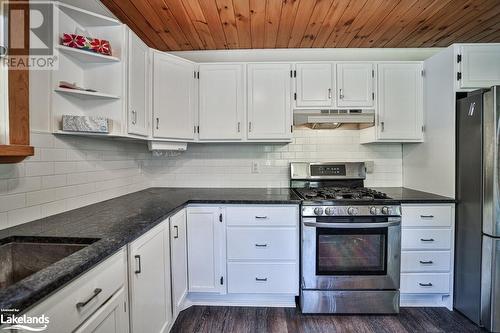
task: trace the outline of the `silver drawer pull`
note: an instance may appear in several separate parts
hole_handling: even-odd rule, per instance
[[[96,288],[93,292],[93,293],[87,300],[80,302],[79,301],[76,305],[77,309],[80,309],[84,307],[96,297],[102,292],[102,289],[100,288]]]
[[[431,283],[419,283],[420,286],[425,287],[430,287],[434,285]]]
[[[423,219],[431,219],[435,217],[432,215],[421,215],[419,216]]]
[[[136,267],[137,267],[135,271],[133,272],[136,274],[140,274],[142,271],[141,263],[141,259],[140,255],[135,255],[134,257],[136,261]]]
[[[267,278],[260,278],[256,277],[255,280],[259,282],[266,282],[267,280]]]
[[[429,260],[430,261],[424,261],[420,260],[420,262],[419,260],[420,264],[433,264],[433,261]]]
[[[422,238],[421,237],[420,241],[425,242],[432,242],[435,240],[432,238],[426,239]]]
[[[257,244],[256,242],[255,247],[267,247],[267,244]]]
[[[268,219],[268,217],[266,216],[255,216],[256,219]]]

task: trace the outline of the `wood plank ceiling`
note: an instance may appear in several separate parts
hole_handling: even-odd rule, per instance
[[[456,42],[500,42],[500,0],[101,0],[117,17],[132,28],[149,46],[163,51],[184,50],[282,48],[301,48],[418,47],[445,47]]]

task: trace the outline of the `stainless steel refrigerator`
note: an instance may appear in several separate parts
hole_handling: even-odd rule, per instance
[[[465,315],[474,322],[494,332],[500,332],[500,221],[499,174],[500,170],[499,155],[500,133],[500,85],[488,89],[479,90],[457,100],[457,194],[455,260],[454,308]]]

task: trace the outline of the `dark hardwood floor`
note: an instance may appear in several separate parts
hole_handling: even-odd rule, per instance
[[[414,333],[448,332],[456,333],[463,332],[484,332],[457,312],[451,312],[444,308],[402,308],[399,315],[365,315],[361,316],[341,315],[302,315],[298,309],[290,308],[221,307],[195,306],[181,312],[171,332],[211,332],[264,333],[293,332],[314,333],[357,332],[355,333],[374,332]]]

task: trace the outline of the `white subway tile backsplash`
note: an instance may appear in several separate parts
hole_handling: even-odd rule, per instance
[[[149,178],[144,176],[140,159],[149,159],[150,155],[145,145],[128,142],[63,135],[59,136],[46,133],[31,133],[31,144],[35,146],[35,155],[18,164],[0,164],[0,229],[63,212],[67,210],[86,205],[149,187],[150,183]],[[102,159],[105,155],[113,156],[110,161]]]
[[[2,196],[0,202],[0,212],[3,212],[24,207],[26,206],[26,194],[22,193],[23,194],[18,194],[8,195]]]
[[[46,133],[32,133],[32,143],[35,147],[35,156],[19,164],[0,164],[0,229],[42,217],[48,216],[146,188],[150,186],[183,187],[287,187],[289,183],[289,163],[295,161],[374,161],[374,172],[368,175],[365,184],[372,187],[402,186],[402,144],[359,145],[359,132],[354,130],[321,130],[295,129],[292,144],[190,144],[187,151],[175,157],[152,157],[144,143],[129,142],[65,135],[58,136]],[[252,165],[256,161],[259,165],[259,173],[252,173]]]
[[[54,174],[54,162],[27,162],[25,163],[26,169],[26,176],[36,176],[49,175]]]

